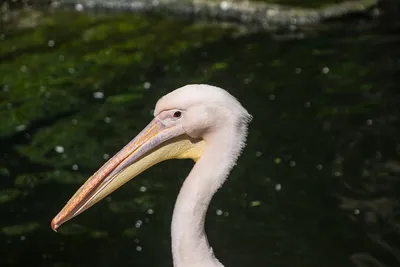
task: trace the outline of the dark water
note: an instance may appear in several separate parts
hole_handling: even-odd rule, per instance
[[[39,14],[28,22],[38,24],[33,29],[24,24],[4,27],[0,44],[0,156],[0,266],[172,266],[169,230],[174,201],[180,186],[192,166],[192,161],[168,161],[155,166],[88,211],[64,225],[56,234],[50,228],[50,221],[80,185],[105,161],[140,131],[151,119],[151,112],[157,99],[171,90],[188,83],[209,83],[228,89],[254,115],[247,147],[226,184],[214,198],[208,213],[206,229],[216,254],[226,266],[342,267],[353,266],[400,266],[400,230],[399,200],[400,152],[399,103],[400,38],[398,27],[388,27],[377,21],[329,25],[326,29],[308,32],[300,39],[275,38],[268,34],[243,34],[237,30],[162,19],[125,15],[93,16],[74,13]]]

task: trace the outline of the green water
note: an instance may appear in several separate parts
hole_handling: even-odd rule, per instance
[[[228,267],[242,266],[325,267],[372,266],[396,266],[400,265],[399,204],[400,149],[399,104],[400,37],[398,28],[387,28],[377,22],[330,25],[329,29],[309,32],[301,39],[276,38],[266,33],[243,34],[237,30],[164,19],[129,15],[92,16],[84,14],[58,12],[45,15],[40,13],[26,23],[4,27],[0,45],[0,266],[114,266],[172,266],[169,229],[174,202],[180,186],[192,166],[192,161],[168,161],[151,168],[108,198],[61,227],[57,234],[50,229],[50,221],[84,181],[146,125],[152,118],[152,110],[157,99],[171,90],[188,83],[208,83],[223,87],[238,98],[254,117],[250,129],[248,145],[226,184],[214,198],[207,217],[206,230],[217,257]]]

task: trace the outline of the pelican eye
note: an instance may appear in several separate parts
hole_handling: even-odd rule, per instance
[[[173,113],[173,117],[176,118],[180,118],[182,114],[182,112],[180,111],[176,111]]]

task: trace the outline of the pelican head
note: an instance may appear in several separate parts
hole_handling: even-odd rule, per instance
[[[229,137],[227,131],[232,135],[238,131],[246,131],[247,125],[251,117],[236,99],[226,91],[220,88],[208,85],[198,85],[194,84],[179,88],[164,96],[157,102],[154,112],[154,119],[140,133],[87,180],[52,221],[51,226],[55,230],[62,224],[81,213],[142,172],[157,163],[169,159],[179,159],[190,158],[197,161],[201,158],[209,143],[220,142]],[[244,140],[239,140],[239,151],[243,145]]]

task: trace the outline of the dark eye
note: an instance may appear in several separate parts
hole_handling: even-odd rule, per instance
[[[180,111],[176,111],[173,113],[173,117],[176,118],[180,118],[182,114],[182,112]]]

